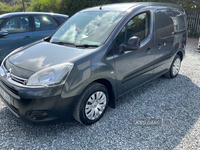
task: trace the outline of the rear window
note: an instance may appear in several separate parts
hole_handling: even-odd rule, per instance
[[[36,31],[47,30],[53,30],[57,28],[58,27],[58,23],[50,16],[40,15],[36,16],[34,16],[34,20],[36,29]]]

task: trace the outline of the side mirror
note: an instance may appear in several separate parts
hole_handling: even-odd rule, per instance
[[[46,37],[42,40],[44,41],[49,42],[51,38],[51,36],[47,36],[49,37]]]
[[[140,48],[140,39],[138,37],[134,36],[130,38],[127,43],[128,47],[130,47],[131,50],[136,50]]]
[[[8,32],[4,30],[3,30],[1,31],[0,32],[0,36],[4,36],[8,35]]]
[[[127,51],[138,50],[140,47],[140,38],[139,38],[135,36],[131,37],[128,41],[126,46],[124,43],[119,46],[119,52]]]

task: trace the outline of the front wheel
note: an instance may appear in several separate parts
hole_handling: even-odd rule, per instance
[[[179,55],[176,55],[172,63],[169,71],[165,74],[164,75],[165,77],[170,78],[174,78],[178,75],[181,65],[181,59]]]
[[[96,122],[102,117],[105,112],[109,99],[107,88],[103,85],[98,83],[92,83],[89,87],[88,86],[82,94],[75,107],[74,114],[73,112],[73,117],[79,122],[83,124],[88,125],[92,124]]]

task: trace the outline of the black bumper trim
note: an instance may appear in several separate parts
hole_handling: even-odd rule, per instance
[[[20,117],[19,114],[19,110],[13,106],[9,104],[4,100],[2,96],[0,96],[0,97],[3,102],[7,107],[16,117]]]

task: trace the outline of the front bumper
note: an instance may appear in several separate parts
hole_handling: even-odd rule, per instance
[[[61,96],[63,86],[38,88],[33,89],[18,87],[11,84],[4,79],[0,77],[0,86],[10,97],[10,102],[6,102],[0,94],[0,98],[11,111],[12,113],[24,121],[27,122],[31,123],[36,122],[47,122],[56,120],[60,119],[65,120],[70,120],[72,116],[75,104],[75,100],[78,96],[63,98]]]

